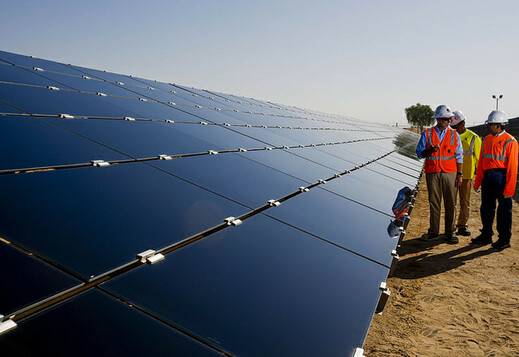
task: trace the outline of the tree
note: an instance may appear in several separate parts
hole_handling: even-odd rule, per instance
[[[432,125],[434,123],[434,119],[432,117],[434,113],[429,105],[423,105],[419,103],[413,105],[405,109],[407,120],[412,126],[418,126],[422,132],[424,126]]]

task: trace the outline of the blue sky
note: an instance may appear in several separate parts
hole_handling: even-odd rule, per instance
[[[499,106],[511,117],[519,116],[519,72],[517,68],[519,45],[519,2],[512,0],[481,1],[477,0],[423,1],[419,0],[267,1],[195,1],[96,1],[19,1],[4,2],[0,14],[0,49],[62,62],[230,93],[389,124],[406,123],[404,108],[418,102],[435,106],[445,104],[464,112],[469,124],[482,123],[495,105],[491,94],[504,94]]]

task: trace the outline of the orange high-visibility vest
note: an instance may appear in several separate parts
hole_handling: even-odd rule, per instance
[[[502,135],[496,136],[489,134],[484,138],[476,175],[474,186],[476,189],[480,187],[486,170],[495,169],[507,169],[505,189],[503,193],[504,195],[513,196],[515,191],[518,167],[518,144],[515,138],[505,131]]]
[[[448,128],[442,142],[440,142],[439,138],[434,128],[425,129],[427,139],[426,150],[437,144],[440,146],[440,150],[425,158],[425,173],[436,173],[443,172],[448,173],[457,172],[457,165],[455,157],[455,151],[458,145],[457,134],[452,128]]]

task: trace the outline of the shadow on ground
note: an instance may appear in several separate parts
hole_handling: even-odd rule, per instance
[[[471,245],[463,241],[455,245],[448,245],[453,248],[446,252],[436,254],[431,251],[433,247],[442,244],[447,244],[442,238],[432,242],[425,242],[417,238],[403,241],[398,251],[401,258],[392,276],[404,279],[416,279],[443,273],[463,265],[465,261],[480,257],[497,252],[488,245],[483,246],[479,245]],[[410,257],[402,258],[408,255]]]

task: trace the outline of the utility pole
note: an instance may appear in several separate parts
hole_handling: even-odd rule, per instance
[[[498,104],[499,98],[500,100],[503,96],[502,93],[501,95],[497,96],[499,95],[492,95],[492,98],[496,100],[496,110],[498,110]]]

